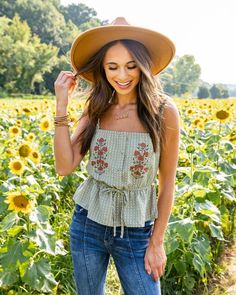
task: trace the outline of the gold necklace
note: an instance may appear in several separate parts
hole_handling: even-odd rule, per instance
[[[128,118],[129,114],[129,112],[130,110],[126,111],[124,113],[118,114],[115,115],[116,120]],[[129,103],[132,105],[138,104],[136,103]]]
[[[127,118],[129,116],[129,112],[127,110],[126,112],[120,115],[115,115],[116,120],[123,119]]]

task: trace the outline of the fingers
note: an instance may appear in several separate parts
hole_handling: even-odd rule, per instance
[[[151,271],[151,267],[148,261],[145,260],[145,269],[148,274],[151,275],[152,269]]]
[[[56,83],[58,83],[63,84],[67,82],[67,80],[71,80],[71,78],[74,82],[76,79],[76,78],[74,74],[70,71],[61,71],[58,76],[55,82]]]
[[[166,264],[164,263],[160,263],[160,262],[155,265],[151,265],[148,261],[145,261],[145,269],[147,273],[153,277],[154,281],[157,281],[160,277],[164,275],[165,269]]]

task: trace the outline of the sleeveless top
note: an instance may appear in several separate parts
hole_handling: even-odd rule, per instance
[[[149,132],[141,132],[119,131],[100,129],[100,124],[98,119],[96,129],[90,145],[88,162],[86,166],[89,175],[85,181],[78,186],[74,194],[73,201],[89,211],[87,217],[96,222],[104,225],[113,227],[113,235],[116,236],[116,227],[121,225],[121,238],[123,237],[124,231],[124,226],[133,227],[143,227],[146,221],[154,220],[158,217],[157,206],[157,199],[155,181],[159,165],[160,153],[160,142],[158,141],[157,151],[154,153],[152,141]],[[163,115],[164,103],[160,105],[160,113]]]

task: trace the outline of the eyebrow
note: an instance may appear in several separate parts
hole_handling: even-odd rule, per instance
[[[110,62],[106,63],[106,65],[117,65],[117,63],[113,62]],[[128,62],[127,63],[127,64],[134,63],[136,62],[133,60]]]

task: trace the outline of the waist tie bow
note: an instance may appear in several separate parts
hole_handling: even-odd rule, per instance
[[[100,192],[107,193],[111,196],[112,200],[112,208],[113,226],[113,236],[116,236],[116,227],[115,222],[117,219],[118,212],[116,210],[117,198],[120,198],[121,202],[121,232],[120,237],[123,238],[124,232],[124,225],[125,227],[124,220],[124,210],[125,206],[128,201],[128,197],[129,191],[123,190],[113,187],[106,186],[102,185],[100,188]]]

